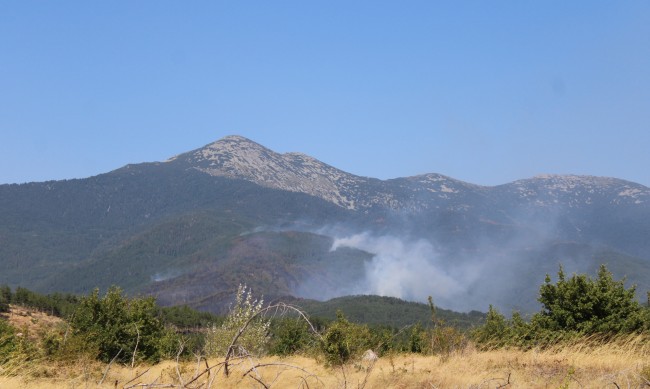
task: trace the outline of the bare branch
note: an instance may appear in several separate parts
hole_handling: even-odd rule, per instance
[[[137,334],[136,342],[133,353],[132,358],[131,368],[133,368],[134,367],[137,350],[139,343],[140,336],[140,332],[138,327],[137,324],[134,323],[134,324]]]
[[[101,380],[99,381],[98,385],[101,385],[105,379],[111,366],[116,359],[123,350],[121,347],[120,349],[112,359],[109,363],[103,375]]]
[[[265,389],[269,389],[269,387],[261,380],[253,376],[250,376],[249,374],[249,378],[251,378],[260,383]]]
[[[257,368],[272,366],[281,366],[299,370],[304,372],[308,374],[308,377],[313,377],[311,376],[318,378],[316,375],[303,368],[299,366],[289,364],[280,362],[272,362],[270,363],[259,363],[242,374],[242,378],[243,377],[247,375]]]
[[[149,368],[148,368],[142,372],[132,379],[124,384],[124,386],[125,386],[130,383],[134,381],[145,374],[151,369]]]
[[[176,366],[175,366],[180,385],[180,387],[184,387],[182,376],[179,369],[179,358],[184,348],[184,344],[183,342],[179,342],[179,350],[176,357]]]

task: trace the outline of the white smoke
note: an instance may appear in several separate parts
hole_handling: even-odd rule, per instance
[[[175,269],[169,269],[163,272],[157,272],[154,274],[150,276],[151,281],[154,282],[160,282],[165,281],[179,276],[183,273],[179,270]]]
[[[444,306],[453,306],[457,308],[471,308],[464,304],[458,304],[468,298],[468,289],[478,281],[482,272],[482,266],[477,262],[469,263],[463,260],[456,263],[443,263],[440,255],[431,243],[423,239],[410,241],[391,236],[373,236],[367,233],[363,233],[335,239],[332,246],[331,250],[335,250],[340,247],[348,247],[363,250],[374,254],[373,258],[366,266],[366,279],[358,287],[358,292],[364,294],[371,294],[396,297],[408,300],[424,302],[428,296],[433,296],[434,300]]]

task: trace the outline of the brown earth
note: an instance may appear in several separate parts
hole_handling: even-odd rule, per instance
[[[10,311],[6,313],[0,314],[0,317],[6,320],[19,331],[17,336],[24,336],[26,333],[30,340],[37,340],[40,334],[59,325],[64,325],[65,321],[59,318],[37,310],[16,305],[10,305]]]

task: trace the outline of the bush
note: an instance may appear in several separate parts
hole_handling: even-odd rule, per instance
[[[342,313],[338,310],[337,315],[337,320],[330,325],[324,334],[321,345],[321,349],[325,357],[327,363],[331,365],[341,365],[360,355],[367,349],[371,347],[372,336],[367,326],[352,323],[345,319]]]
[[[159,316],[164,323],[173,325],[180,329],[198,329],[207,327],[215,324],[219,325],[223,323],[224,318],[211,313],[198,311],[185,305],[180,306],[162,307],[159,310]]]
[[[533,315],[528,324],[518,313],[514,313],[509,321],[491,306],[484,324],[472,333],[474,340],[482,347],[492,347],[515,346],[527,348],[537,346],[546,346],[562,341],[570,340],[580,336],[597,335],[611,336],[648,330],[650,326],[650,311],[641,307],[635,297],[635,287],[626,289],[623,281],[615,281],[611,273],[602,265],[595,280],[585,275],[574,275],[568,280],[561,266],[558,272],[558,280],[556,284],[551,283],[550,276],[546,276],[544,284],[540,288],[539,300],[543,307],[541,311]]]
[[[15,330],[6,320],[0,319],[0,365],[4,364],[10,359],[10,355],[15,351],[16,347]]]
[[[581,334],[610,333],[630,333],[643,327],[641,307],[635,297],[635,286],[625,290],[624,280],[614,282],[612,274],[607,270],[606,265],[601,265],[599,270],[597,279],[593,280],[585,275],[574,275],[567,281],[561,266],[558,275],[558,280],[555,285],[551,283],[550,276],[546,276],[545,283],[541,286],[539,300],[544,307],[535,319],[543,329],[558,331],[574,331]]]
[[[240,285],[237,291],[235,305],[230,311],[223,324],[219,327],[213,326],[206,338],[205,351],[208,356],[224,356],[228,353],[228,349],[238,332],[245,327],[244,331],[239,337],[234,345],[235,351],[244,354],[262,355],[266,351],[266,347],[269,337],[269,331],[270,321],[259,315],[263,307],[263,299],[257,300],[253,299],[252,291],[244,285]]]
[[[70,321],[73,338],[71,344],[66,347],[80,348],[76,352],[97,352],[97,358],[104,362],[108,362],[117,356],[116,360],[123,362],[130,362],[134,359],[155,362],[166,356],[164,350],[168,351],[177,343],[175,335],[172,335],[170,330],[166,330],[157,316],[157,310],[154,298],[127,299],[118,287],[111,287],[102,299],[96,288],[91,295],[81,299],[80,305],[72,316]]]
[[[9,305],[11,302],[11,289],[6,285],[2,285],[4,286],[0,286],[0,313],[7,312],[9,311]]]
[[[497,309],[490,304],[486,319],[486,322],[472,333],[474,340],[481,345],[491,347],[504,347],[510,339],[510,331],[507,320]]]
[[[286,318],[274,322],[272,326],[272,333],[270,350],[271,354],[283,356],[291,355],[301,351],[307,351],[314,343],[314,336],[307,322],[302,318]]]

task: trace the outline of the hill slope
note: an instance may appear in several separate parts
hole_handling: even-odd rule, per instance
[[[130,165],[105,174],[84,179],[0,186],[0,284],[21,285],[43,292],[60,291],[86,292],[96,286],[122,285],[127,291],[154,294],[167,304],[187,303],[210,310],[221,310],[239,283],[247,282],[269,297],[288,295],[322,299],[349,294],[382,294],[421,301],[431,294],[441,305],[463,310],[486,309],[489,302],[504,308],[536,309],[535,295],[545,273],[554,273],[560,261],[571,271],[589,272],[605,261],[617,277],[626,276],[643,292],[650,288],[650,188],[615,178],[545,175],[493,187],[478,186],[438,174],[382,180],[352,175],[300,153],[279,154],[245,138],[232,136],[161,162]]]

